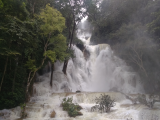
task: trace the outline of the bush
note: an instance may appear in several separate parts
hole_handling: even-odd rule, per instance
[[[106,94],[102,95],[101,93],[101,95],[98,99],[97,96],[95,100],[96,100],[96,104],[98,104],[98,109],[102,111],[100,112],[104,111],[102,112],[109,112],[111,107],[114,107],[115,105],[115,101],[111,99],[109,95],[104,95]]]
[[[66,98],[68,99],[64,98],[62,104],[63,110],[68,112],[68,114],[70,117],[74,117],[82,115],[84,115],[80,112],[79,111],[83,108],[77,104],[72,103],[72,100],[74,99],[70,98]]]

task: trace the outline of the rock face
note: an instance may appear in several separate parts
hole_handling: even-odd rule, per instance
[[[90,56],[90,52],[86,49],[84,49],[83,52],[85,59],[88,60]]]
[[[82,52],[85,48],[83,44],[76,44],[76,45]]]
[[[50,113],[50,118],[54,118],[56,114],[57,113],[53,110],[51,114]]]
[[[82,44],[76,44],[77,47],[82,51],[84,56],[86,60],[88,60],[90,56],[90,52],[85,48],[87,47]]]

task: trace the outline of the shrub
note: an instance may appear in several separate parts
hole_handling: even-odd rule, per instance
[[[80,115],[84,115],[80,112],[79,111],[83,108],[77,104],[72,103],[73,98],[66,98],[68,99],[64,98],[62,104],[63,110],[68,112],[68,115],[71,117],[75,117]]]
[[[106,94],[102,95],[101,93],[101,95],[98,99],[96,96],[95,102],[96,100],[96,104],[98,104],[98,109],[102,111],[100,112],[104,111],[102,112],[109,112],[111,107],[114,107],[115,105],[115,101],[111,99],[109,95],[104,95]]]

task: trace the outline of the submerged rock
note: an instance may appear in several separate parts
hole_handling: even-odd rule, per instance
[[[80,112],[78,112],[77,116],[79,116],[84,115]]]
[[[51,114],[50,115],[51,118],[54,118],[56,114],[57,113],[53,110]]]

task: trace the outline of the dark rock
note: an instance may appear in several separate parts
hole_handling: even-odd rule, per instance
[[[50,118],[54,118],[56,114],[57,113],[53,110],[51,114],[50,113]]]
[[[79,116],[84,115],[80,112],[78,112],[77,116]]]
[[[77,47],[83,52],[83,51],[85,48],[86,47],[82,44],[76,44]]]
[[[83,52],[85,59],[88,60],[90,56],[90,52],[86,49],[84,49]]]
[[[78,90],[77,89],[76,93],[80,93],[82,91]]]
[[[0,113],[0,116],[4,116],[4,113]]]

